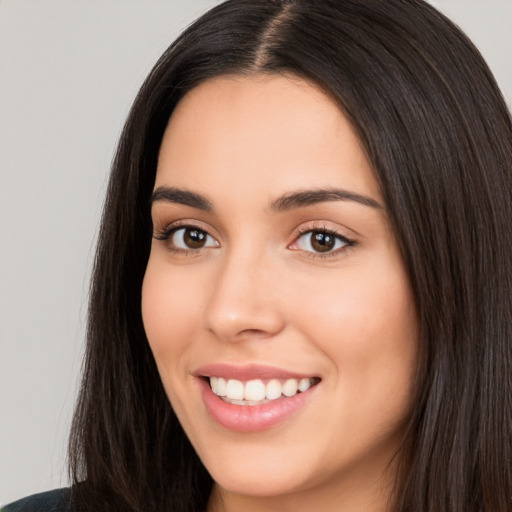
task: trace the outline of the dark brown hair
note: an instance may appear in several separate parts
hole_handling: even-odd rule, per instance
[[[504,512],[512,509],[512,121],[494,79],[477,50],[458,28],[422,0],[230,0],[212,9],[186,30],[158,61],[137,96],[124,129],[113,166],[101,228],[91,292],[87,350],[83,380],[70,442],[71,471],[76,484],[74,498],[79,510],[204,511],[213,482],[190,445],[165,395],[143,328],[140,307],[142,282],[149,254],[152,231],[149,205],[162,135],[178,101],[197,84],[223,74],[290,73],[310,80],[328,91],[355,127],[378,179],[412,285],[421,325],[420,358],[414,409],[407,430],[394,497],[396,512]]]

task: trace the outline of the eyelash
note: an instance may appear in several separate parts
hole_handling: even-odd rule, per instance
[[[357,242],[355,240],[347,238],[347,237],[332,229],[331,229],[324,226],[320,228],[314,227],[308,227],[300,228],[291,245],[297,244],[300,239],[307,234],[320,233],[330,236],[337,240],[341,241],[344,245],[337,249],[323,253],[319,252],[307,251],[308,257],[312,259],[323,259],[337,256],[348,248],[357,246]],[[300,250],[299,248],[294,250]]]
[[[301,238],[308,234],[319,233],[333,237],[336,241],[340,241],[345,245],[335,250],[329,250],[324,253],[304,250],[302,251],[308,254],[308,258],[313,259],[323,259],[337,256],[348,248],[357,246],[357,242],[335,231],[324,226],[320,228],[312,227],[300,228],[294,238],[294,240],[288,247],[297,244]],[[198,231],[213,239],[218,243],[213,235],[207,230],[202,227],[188,223],[180,223],[168,226],[163,229],[158,231],[154,234],[154,238],[159,241],[165,242],[169,242],[171,238],[180,230],[184,230],[189,229]],[[185,249],[173,246],[168,243],[168,250],[173,253],[187,255],[196,252],[206,247],[193,248]],[[300,250],[302,249],[290,249],[293,250]]]
[[[189,229],[198,231],[215,240],[215,237],[202,227],[189,223],[176,223],[157,231],[154,235],[154,238],[159,241],[166,242],[169,251],[173,253],[187,255],[196,252],[204,247],[196,248],[185,249],[173,246],[170,243],[171,238],[180,230],[185,230]]]

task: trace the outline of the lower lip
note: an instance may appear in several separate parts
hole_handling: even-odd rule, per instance
[[[268,429],[288,419],[304,407],[318,385],[313,386],[306,391],[298,393],[292,397],[283,397],[260,405],[250,406],[244,406],[231,404],[223,400],[213,392],[209,384],[206,380],[201,378],[199,380],[202,396],[207,410],[213,419],[225,428],[236,431],[247,432],[258,431]]]

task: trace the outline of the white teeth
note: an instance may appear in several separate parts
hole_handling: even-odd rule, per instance
[[[309,389],[313,383],[313,379],[308,378],[304,378],[300,380],[294,379],[289,379],[283,382],[277,379],[272,379],[265,384],[262,380],[257,379],[244,382],[234,379],[227,380],[221,377],[210,377],[210,385],[214,393],[232,403],[238,405],[256,405],[280,398],[283,395],[290,398],[299,392],[303,392]]]
[[[312,379],[304,378],[300,380],[298,387],[299,391],[303,392],[310,388],[312,384],[311,381],[311,380]]]
[[[297,394],[298,388],[298,381],[295,379],[290,379],[286,381],[282,387],[282,392],[285,396],[289,397],[293,396]]]
[[[230,379],[227,383],[226,391],[226,395],[228,399],[235,400],[242,400],[244,397],[244,386],[243,382],[234,379]]]
[[[266,398],[270,400],[278,399],[281,395],[282,390],[280,381],[276,379],[272,379],[267,383],[266,388]]]
[[[212,389],[217,395],[222,397],[226,396],[227,392],[227,383],[225,379],[221,377],[217,378],[213,378],[217,380],[215,381],[217,382],[212,382],[212,377],[210,380],[210,384],[212,388]]]
[[[265,393],[265,387],[264,383],[260,380],[250,380],[245,385],[244,396],[245,400],[254,401],[264,400],[266,396]]]

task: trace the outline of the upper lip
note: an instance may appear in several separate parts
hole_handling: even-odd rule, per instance
[[[266,365],[252,364],[235,365],[226,363],[212,363],[200,367],[193,372],[197,377],[208,377],[213,376],[245,381],[260,379],[264,380],[269,379],[298,379],[315,377],[315,375],[309,374],[305,374],[298,372]]]

